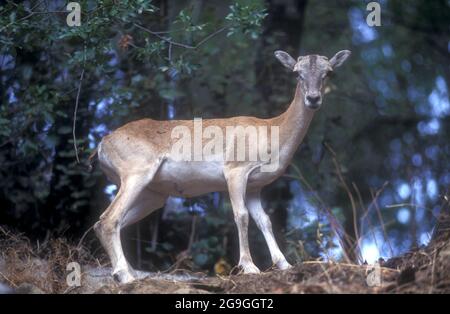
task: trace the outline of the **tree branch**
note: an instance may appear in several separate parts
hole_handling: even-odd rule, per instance
[[[219,34],[230,27],[231,26],[225,26],[220,28],[214,32],[208,35],[195,45],[190,45],[182,43],[176,42],[166,37],[159,35],[162,33],[160,32],[156,32],[136,23],[134,23],[134,26],[168,43],[174,46],[182,47],[182,48],[195,50],[210,39]]]

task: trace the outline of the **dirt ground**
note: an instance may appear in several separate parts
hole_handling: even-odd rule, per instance
[[[0,227],[0,293],[167,293],[450,293],[450,228],[446,227],[427,246],[386,261],[380,261],[380,267],[375,268],[371,265],[359,265],[318,261],[306,261],[287,271],[271,270],[258,275],[237,274],[228,276],[211,276],[179,270],[168,273],[153,273],[149,277],[124,285],[117,284],[109,274],[110,270],[87,253],[83,248],[72,246],[62,239],[51,240],[44,244],[33,246],[23,237],[14,235]],[[72,261],[77,261],[82,267],[81,287],[69,287],[66,282],[67,271],[65,266]]]

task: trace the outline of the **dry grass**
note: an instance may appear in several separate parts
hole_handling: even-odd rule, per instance
[[[0,227],[0,281],[3,281],[12,287],[21,291],[21,287],[28,287],[33,286],[36,291],[41,291],[45,293],[63,293],[67,288],[65,279],[67,274],[66,267],[68,263],[75,261],[81,264],[94,264],[96,261],[84,247],[72,245],[62,238],[49,239],[42,243],[38,242],[34,244],[30,243],[29,239],[21,234],[17,234]]]
[[[167,274],[157,274],[151,278],[139,280],[127,285],[119,285],[112,281],[109,271],[84,248],[72,245],[63,239],[55,239],[32,245],[26,237],[14,234],[0,227],[0,281],[20,292],[27,293],[216,293],[423,293],[450,293],[450,227],[441,228],[439,233],[428,245],[381,263],[380,272],[382,281],[376,286],[368,286],[366,277],[373,270],[373,266],[317,261],[306,261],[287,271],[277,271],[271,270],[258,275],[236,275],[209,277],[196,275],[189,280],[183,279],[175,279],[175,272],[183,272],[178,268]],[[83,266],[82,287],[68,289],[66,282],[66,265],[74,260]],[[450,226],[450,217],[447,217],[444,226]]]

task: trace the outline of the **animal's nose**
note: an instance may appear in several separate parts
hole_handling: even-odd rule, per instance
[[[312,104],[318,103],[319,102],[321,97],[320,94],[317,94],[313,93],[315,94],[310,94],[306,97],[308,101]]]

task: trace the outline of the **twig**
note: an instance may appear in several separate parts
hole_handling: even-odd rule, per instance
[[[319,261],[316,260],[312,261],[306,261],[301,263],[304,264],[332,264],[337,265],[341,267],[345,267],[362,268],[371,268],[374,266],[370,265],[361,265],[357,264],[341,263],[332,263],[325,261]],[[402,270],[385,267],[380,266],[380,269],[386,271],[390,271],[398,273]]]
[[[79,241],[77,247],[77,249],[80,249],[83,241],[84,241],[84,239],[89,232],[93,229],[94,225],[92,226],[89,228],[88,228]]]
[[[323,274],[325,274],[327,278],[327,282],[332,292],[336,292],[336,289],[334,284],[333,283],[332,279],[327,270],[323,265],[322,263],[318,265],[322,268]]]
[[[149,252],[155,252],[157,248],[157,246],[161,244],[162,243],[158,243],[158,236],[159,220],[159,216],[151,217],[150,226],[151,224],[150,229],[152,232],[151,240],[144,240],[140,237],[125,237],[124,239],[143,243],[148,244],[150,244],[150,247],[148,249]]]
[[[195,45],[190,45],[173,41],[170,39],[166,37],[160,35],[160,32],[156,32],[136,23],[132,24],[142,30],[147,32],[156,37],[172,45],[180,47],[187,49],[191,49],[195,50],[207,41],[225,30],[231,26],[225,26],[220,28],[214,32],[208,35]]]
[[[432,294],[434,289],[435,271],[436,260],[437,250],[436,250],[433,255],[432,266],[431,282],[429,292],[429,294]]]
[[[15,283],[11,281],[8,277],[1,272],[0,271],[0,275],[2,275],[2,277],[3,277],[12,285],[16,288],[18,287]]]
[[[169,43],[168,54],[168,60],[170,64],[172,61],[172,43]]]
[[[325,214],[326,214],[330,222],[332,229],[334,233],[338,239],[341,247],[342,247],[342,251],[346,260],[351,261],[347,254],[345,248],[345,243],[351,246],[351,242],[347,235],[338,221],[331,211],[320,197],[316,193],[308,182],[303,176],[299,168],[294,164],[289,165],[295,170],[298,176],[284,175],[286,177],[290,177],[303,182],[315,198],[325,210]],[[341,235],[340,230],[342,233]]]
[[[136,234],[137,238],[136,243],[136,249],[137,267],[138,269],[142,269],[142,258],[141,239],[141,235],[140,224],[138,221],[136,228]]]
[[[14,24],[17,23],[21,22],[31,17],[36,14],[40,14],[55,13],[51,11],[47,12],[47,11],[38,12],[34,12],[33,9],[34,9],[44,2],[45,1],[41,1],[37,3],[30,9],[30,10],[28,15],[24,17],[19,19],[20,20],[13,21],[1,28],[0,31],[1,32],[5,29]]]
[[[230,27],[231,26],[225,26],[221,28],[212,33],[207,36],[196,45],[194,49],[196,49],[210,39],[215,36],[222,32]]]
[[[84,47],[83,68],[80,77],[78,87],[76,98],[74,113],[73,118],[73,128],[72,132],[73,138],[73,143],[75,151],[76,159],[78,164],[80,163],[77,146],[76,133],[76,126],[77,112],[79,103],[79,99],[81,91],[82,82],[84,77],[85,70],[86,54],[86,42],[84,43]]]
[[[384,222],[382,216],[381,211],[379,207],[378,202],[374,202],[379,221],[382,228],[383,233],[385,240],[387,243],[390,250],[391,256],[394,256],[393,248],[392,247],[388,236],[386,231]],[[373,197],[373,194],[372,195]]]
[[[151,240],[151,249],[150,247],[151,252],[155,252],[156,250],[158,240],[158,236],[159,222],[160,217],[159,215],[154,218],[152,223],[153,225],[152,235]]]
[[[360,206],[362,212],[363,211],[364,205],[362,198],[362,196],[358,187],[353,181],[352,183],[353,187],[356,192]],[[359,235],[357,239],[357,246],[360,250],[361,248],[361,242],[363,238],[364,232],[364,226],[362,218],[360,221],[361,224],[360,231]],[[372,232],[373,232],[372,228],[370,225]],[[362,252],[360,252],[360,253],[362,257]]]
[[[191,250],[192,246],[194,242],[196,230],[197,215],[194,214],[192,218],[191,229],[187,250],[189,253]]]
[[[73,120],[73,136],[74,146],[76,157],[77,163],[80,163],[77,146],[76,139],[76,123],[77,113],[79,101],[79,97],[81,90],[82,81],[84,77],[84,74],[85,70],[83,67],[83,69],[80,76],[78,89],[77,93],[75,106]]]
[[[324,146],[328,149],[332,156],[333,163],[335,167],[336,171],[336,173],[344,188],[349,198],[351,204],[353,220],[353,228],[355,233],[355,237],[354,241],[356,241],[350,246],[355,246],[355,244],[358,248],[358,252],[360,252],[360,249],[359,244],[357,239],[359,239],[357,220],[357,213],[355,201],[349,187],[344,179],[338,162],[336,157],[336,153],[334,151],[329,145],[328,143],[324,142]],[[359,253],[358,257],[361,261],[361,257]]]
[[[389,181],[386,181],[380,189],[376,192],[374,197],[373,198],[371,203],[368,207],[366,211],[362,217],[361,218],[361,219],[365,219],[365,218],[368,214],[373,205],[377,202],[379,197],[384,190],[387,185],[388,185]]]

